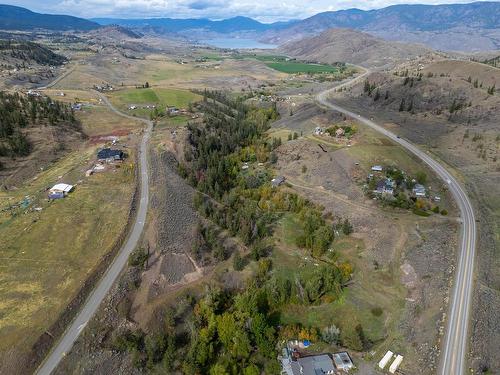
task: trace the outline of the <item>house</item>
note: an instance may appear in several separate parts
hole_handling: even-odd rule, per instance
[[[375,165],[371,167],[372,172],[373,171],[380,172],[383,170],[383,167],[379,165]]]
[[[273,188],[275,188],[281,185],[285,181],[285,177],[283,176],[277,176],[271,180],[271,184]]]
[[[412,190],[414,195],[417,197],[425,197],[426,195],[426,190],[424,186],[420,184],[415,184],[415,185]]]
[[[355,367],[353,363],[351,358],[347,352],[339,352],[333,354],[333,359],[336,369],[347,373]]]
[[[63,183],[59,183],[55,185],[50,189],[49,190],[49,199],[59,199],[63,198],[73,190],[74,186],[72,185],[67,184]]]
[[[283,349],[282,356],[279,357],[282,365],[282,373],[288,375],[332,375],[337,373],[331,357],[327,354],[314,355],[301,357],[297,352],[287,347]]]
[[[101,161],[120,161],[124,159],[124,155],[123,151],[115,149],[108,148],[104,148],[97,153],[97,159]]]
[[[389,178],[385,179],[383,179],[377,182],[376,187],[374,193],[380,194],[384,194],[393,195],[394,193],[395,181]]]

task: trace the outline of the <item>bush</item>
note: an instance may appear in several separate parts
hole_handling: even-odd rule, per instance
[[[416,208],[414,208],[413,211],[413,213],[419,216],[426,217],[430,216],[430,214],[422,209]]]
[[[432,210],[432,211],[437,214],[441,211],[440,210],[439,206],[435,206]]]
[[[240,271],[244,269],[244,261],[241,256],[239,252],[240,251],[235,251],[233,258],[233,267],[235,271]]]
[[[446,209],[442,209],[444,210],[441,210],[441,215],[445,216],[448,215],[448,211]]]
[[[145,249],[141,247],[134,250],[129,257],[129,265],[135,267],[143,267],[145,262],[148,258],[148,254],[145,250]]]
[[[383,314],[383,309],[379,307],[376,307],[371,309],[371,312],[374,316],[379,317]]]
[[[326,327],[322,330],[321,337],[323,341],[331,345],[336,345],[339,343],[340,331],[336,326],[332,324],[331,326]]]

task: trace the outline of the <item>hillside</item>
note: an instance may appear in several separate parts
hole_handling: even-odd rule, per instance
[[[331,63],[340,61],[365,66],[387,67],[394,66],[397,62],[432,52],[423,46],[411,45],[406,45],[394,42],[388,42],[365,33],[360,32],[348,29],[332,29],[324,32],[317,36],[306,38],[302,40],[288,43],[281,47],[282,52],[301,59]]]
[[[281,30],[272,30],[266,33],[263,39],[275,43],[284,43],[320,33],[327,29],[334,28],[351,28],[364,31],[389,40],[424,43],[434,49],[467,51],[490,50],[498,49],[500,45],[500,22],[497,15],[500,14],[500,2],[477,2],[468,4],[434,5],[397,5],[375,10],[365,11],[354,9],[320,13]]]
[[[55,53],[46,47],[36,43],[27,41],[0,40],[0,62],[3,67],[14,66],[19,69],[20,65],[30,65],[35,63],[39,65],[50,66],[48,65],[56,66],[61,65],[66,61],[65,57]]]
[[[142,34],[134,31],[126,27],[121,26],[117,25],[108,25],[110,26],[105,26],[95,30],[90,31],[88,34],[91,38],[95,37],[96,38],[102,38],[119,40],[128,39],[140,39],[142,36]]]
[[[42,14],[33,12],[27,9],[20,7],[8,5],[0,5],[0,29],[7,30],[31,30],[36,29],[59,30],[72,30],[85,31],[95,29],[99,27],[97,23],[77,17],[62,15]]]

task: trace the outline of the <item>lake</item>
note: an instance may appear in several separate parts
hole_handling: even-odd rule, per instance
[[[220,48],[235,49],[273,49],[277,47],[277,45],[262,43],[257,41],[253,39],[239,38],[212,38],[214,39],[201,40],[200,43],[209,45]]]

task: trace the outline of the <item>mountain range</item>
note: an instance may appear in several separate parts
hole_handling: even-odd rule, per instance
[[[317,35],[328,29],[335,28],[346,28],[358,30],[389,40],[425,44],[435,49],[471,51],[500,49],[500,2],[485,2],[464,4],[426,5],[395,5],[380,9],[365,11],[357,9],[323,12],[302,20],[293,20],[288,22],[262,23],[250,18],[241,16],[223,20],[158,18],[141,19],[97,18],[89,20],[68,16],[38,14],[20,7],[0,5],[0,29],[11,30],[47,29],[52,30],[75,30],[84,31],[96,29],[101,25],[117,25],[130,28],[141,33],[148,33],[180,36],[191,40],[204,39],[221,36],[245,36],[275,44],[281,45],[291,41]]]
[[[28,30],[41,29],[62,31],[71,30],[87,31],[98,28],[100,25],[94,22],[81,18],[65,15],[60,15],[44,14],[33,12],[25,8],[9,5],[4,5],[0,4],[0,29],[5,30]]]

